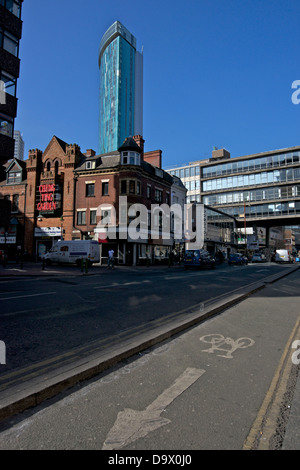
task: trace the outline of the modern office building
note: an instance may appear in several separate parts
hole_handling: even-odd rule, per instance
[[[99,58],[100,80],[100,98],[99,135],[99,153],[102,154],[117,151],[127,136],[143,135],[143,55],[136,50],[136,38],[117,20],[104,34],[100,43]]]
[[[172,174],[180,177],[188,189],[187,202],[200,202],[235,217],[240,222],[241,232],[246,232],[253,237],[258,246],[270,246],[276,244],[275,236],[278,231],[277,227],[299,225],[300,209],[300,147],[293,147],[234,158],[230,158],[230,153],[224,149],[213,149],[212,158],[191,163],[187,165],[167,170]]]
[[[199,203],[201,202],[200,179],[200,165],[203,164],[204,160],[202,161],[198,161],[192,162],[186,165],[182,165],[171,169],[166,170],[173,176],[180,178],[182,182],[185,186],[187,190],[186,203],[198,202]]]
[[[14,130],[14,138],[15,142],[14,153],[14,158],[21,160],[24,160],[24,141],[22,137],[22,135],[20,131],[16,130],[15,132]]]
[[[205,204],[214,206],[238,218],[246,216],[247,221],[255,223],[264,220],[274,226],[283,222],[287,225],[291,225],[288,221],[296,221],[300,214],[300,147],[288,148],[230,159],[226,155],[222,157],[222,161],[212,158],[209,162],[201,166],[201,200]]]
[[[19,51],[19,42],[21,38],[22,32],[21,10],[23,0],[0,0],[0,165],[14,157],[14,140],[13,136],[14,128],[14,120],[17,114],[17,102],[16,91],[20,68]]]

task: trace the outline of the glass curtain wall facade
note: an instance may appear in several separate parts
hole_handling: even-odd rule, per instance
[[[198,202],[200,204],[201,200],[200,169],[200,164],[193,162],[186,166],[174,169],[167,170],[171,175],[179,177],[182,181],[187,190],[186,202],[189,203]]]
[[[240,217],[246,214],[247,219],[271,218],[290,216],[296,216],[300,214],[300,148],[287,149],[281,153],[268,154],[259,158],[241,158],[216,164],[202,166],[201,185],[202,185],[201,198],[203,203],[212,206],[217,207],[229,214],[236,217]]]
[[[217,208],[231,216],[238,218],[246,216],[247,220],[253,220],[300,216],[300,146],[243,157],[222,159],[218,161],[213,158],[192,162],[187,165],[167,170],[172,175],[178,176],[182,181],[187,189],[187,203],[194,202],[200,202],[208,206]]]
[[[101,154],[116,151],[122,144],[127,137],[135,135],[143,135],[143,129],[142,115],[143,111],[143,55],[136,51],[136,39],[120,22],[116,21],[106,32],[102,38],[100,45],[99,61],[100,77],[100,97],[99,140],[99,153]]]

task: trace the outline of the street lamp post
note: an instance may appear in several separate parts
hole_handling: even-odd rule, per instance
[[[246,257],[248,253],[247,240],[247,236],[246,219],[246,203],[244,200],[244,233],[245,245]]]

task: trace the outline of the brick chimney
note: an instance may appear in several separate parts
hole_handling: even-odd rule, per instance
[[[96,152],[92,149],[87,149],[85,154],[83,154],[87,157],[92,157],[96,155]]]
[[[142,151],[141,156],[143,160],[144,154],[144,145],[145,141],[141,135],[136,135],[134,136],[133,137],[133,138],[137,144],[141,149]]]
[[[162,151],[160,150],[153,150],[155,151],[150,151],[145,153],[144,156],[144,161],[145,161],[158,168],[162,168]]]

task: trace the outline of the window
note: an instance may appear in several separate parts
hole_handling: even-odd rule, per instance
[[[101,222],[103,225],[106,224],[111,224],[111,210],[109,209],[102,209],[101,212]]]
[[[155,189],[155,202],[162,203],[163,201],[163,191],[159,189]]]
[[[89,170],[90,169],[95,169],[96,163],[95,161],[86,161],[85,166],[85,168]]]
[[[8,175],[7,183],[9,184],[13,184],[20,183],[21,181],[21,172],[9,172]]]
[[[120,190],[121,194],[126,194],[128,193],[134,195],[140,195],[142,190],[141,183],[140,181],[132,180],[121,180],[120,186]]]
[[[21,7],[20,4],[20,0],[0,0],[0,4],[2,5],[8,10],[12,13],[19,18],[20,18]]]
[[[102,182],[102,195],[104,196],[108,195],[108,191],[109,183],[107,182]]]
[[[6,72],[1,72],[0,75],[0,81],[4,83],[4,89],[5,93],[7,93],[13,96],[16,96],[16,81],[17,81],[16,77],[15,77],[11,75]]]
[[[96,216],[97,210],[91,209],[90,212],[90,223],[91,225],[95,225],[96,223]]]
[[[127,181],[125,180],[121,180],[121,194],[126,194],[127,192]]]
[[[18,57],[18,39],[13,35],[7,31],[2,28],[0,28],[0,47],[1,47],[8,52],[17,57]]]
[[[4,115],[0,115],[0,134],[10,136],[8,137],[13,137],[13,122],[11,118],[7,117]]]
[[[94,185],[95,187],[94,183],[86,183],[86,197],[93,197],[95,195],[94,192]]]
[[[121,163],[124,164],[136,165],[140,165],[140,155],[138,152],[130,151],[123,151],[121,155]]]
[[[14,194],[13,196],[12,205],[11,211],[14,212],[18,212],[19,208],[19,196],[18,194]]]
[[[67,246],[62,246],[60,249],[61,252],[68,252],[69,251],[69,247]]]
[[[86,211],[84,210],[80,211],[77,211],[77,224],[80,225],[85,225],[86,223]]]
[[[134,180],[130,180],[129,183],[129,193],[131,194],[135,194],[135,182]]]
[[[149,185],[147,185],[147,198],[150,199],[151,197],[151,186]]]

